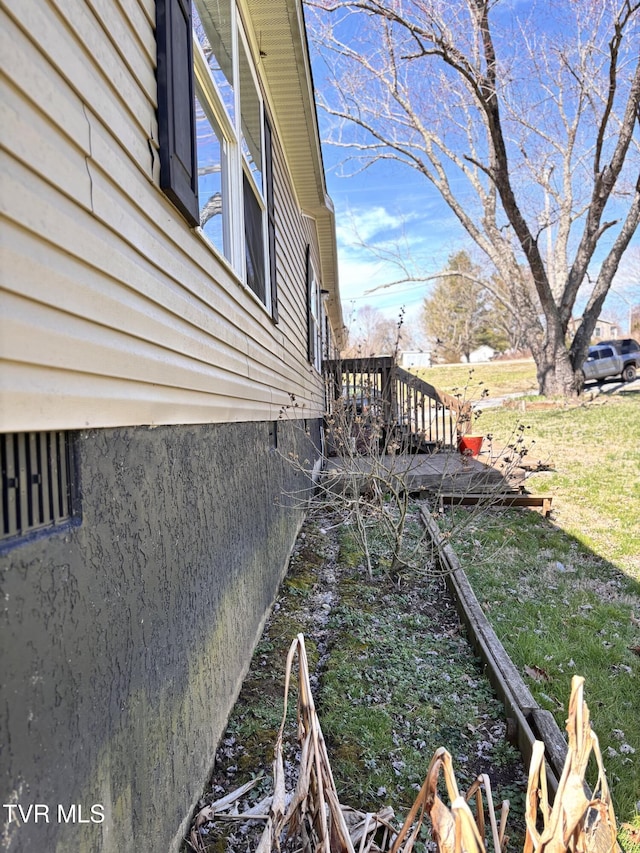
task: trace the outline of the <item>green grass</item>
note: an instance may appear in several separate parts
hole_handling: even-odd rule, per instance
[[[536,474],[527,481],[529,491],[553,494],[553,520],[545,520],[530,510],[497,511],[472,519],[454,546],[483,607],[512,660],[520,670],[540,705],[552,712],[563,729],[572,674],[584,675],[593,728],[599,737],[619,822],[628,821],[640,828],[637,806],[640,792],[640,554],[640,401],[632,394],[601,398],[577,407],[540,408],[534,401],[523,411],[499,409],[485,411],[478,422],[479,432],[493,434],[495,443],[506,443],[519,421],[527,425],[526,435],[536,442],[530,448],[529,459],[552,464],[553,471]],[[621,842],[627,851],[636,848],[621,835]]]
[[[440,365],[429,368],[415,369],[415,373],[441,390],[451,393],[462,393],[466,400],[478,400],[486,388],[490,397],[498,397],[512,393],[537,393],[538,387],[534,362],[530,359],[494,362],[484,364],[472,365],[464,364]]]
[[[530,444],[528,459],[551,465],[552,471],[534,475],[527,482],[528,491],[551,493],[553,497],[554,516],[557,526],[603,557],[611,561],[622,571],[640,581],[640,399],[632,394],[625,396],[602,397],[578,407],[543,409],[535,402],[525,404],[525,412],[499,408],[483,411],[474,428],[484,435],[491,434],[497,444],[506,443],[519,422],[526,426],[526,437]]]
[[[440,595],[436,586],[426,580],[419,589],[399,589],[383,578],[366,579],[361,571],[344,577],[342,601],[332,615],[330,626],[336,643],[326,666],[318,697],[318,710],[332,758],[333,771],[348,802],[357,802],[368,808],[378,808],[381,801],[391,802],[400,812],[408,809],[424,779],[429,757],[440,744],[451,752],[459,782],[464,790],[482,768],[499,783],[505,765],[517,763],[516,752],[501,733],[492,733],[492,721],[504,715],[464,637],[458,632],[455,617],[451,613],[449,627],[443,631],[440,620],[434,620],[431,611]],[[516,813],[522,805],[522,788],[514,794]]]
[[[304,632],[312,672],[318,673],[314,696],[341,802],[373,812],[385,804],[392,805],[400,825],[421,787],[434,751],[444,745],[452,755],[456,776],[462,791],[483,771],[491,777],[496,806],[506,797],[512,802],[508,826],[514,844],[523,837],[526,776],[518,750],[507,740],[503,709],[460,629],[454,605],[444,601],[444,579],[427,575],[417,584],[414,578],[392,579],[382,567],[388,563],[385,547],[376,545],[374,578],[364,568],[364,556],[348,525],[322,534],[310,520],[305,524],[303,546],[296,549],[276,606],[258,646],[217,755],[212,787],[216,797],[261,773],[263,778],[249,796],[255,803],[270,790],[270,769],[282,705],[284,664],[289,644],[298,631]],[[335,600],[320,631],[313,615],[317,607],[316,590],[321,563],[332,558]],[[294,684],[285,744],[285,763],[296,765]],[[409,524],[409,537],[422,533],[416,512],[415,524]],[[227,838],[215,830],[221,850]]]

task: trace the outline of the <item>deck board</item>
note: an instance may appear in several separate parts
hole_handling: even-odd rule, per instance
[[[325,476],[332,488],[338,489],[362,478],[363,487],[371,473],[381,472],[392,480],[394,476],[406,482],[409,492],[474,492],[504,490],[513,490],[513,482],[506,479],[499,470],[473,457],[464,457],[453,451],[442,451],[432,454],[406,454],[390,455],[374,460],[367,456],[331,457],[326,461]]]

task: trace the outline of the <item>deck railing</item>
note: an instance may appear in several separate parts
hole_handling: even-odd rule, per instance
[[[467,432],[471,421],[471,405],[443,391],[398,366],[392,357],[328,360],[324,365],[328,414],[334,414],[339,400],[341,405],[348,401],[351,410],[362,418],[373,415],[383,424],[385,437],[397,437],[404,447],[416,449],[456,447],[458,436]]]
[[[396,365],[392,370],[396,403],[395,408],[400,426],[409,434],[441,447],[457,447],[458,436],[467,432],[471,421],[471,408],[469,403],[463,402],[458,398],[443,391]]]

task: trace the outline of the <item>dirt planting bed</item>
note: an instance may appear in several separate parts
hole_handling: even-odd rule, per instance
[[[508,740],[503,711],[465,637],[443,577],[437,574],[425,547],[423,566],[391,575],[383,559],[379,560],[373,577],[369,577],[349,529],[336,515],[307,520],[298,538],[282,588],[253,657],[251,666],[217,753],[212,778],[198,806],[199,811],[249,780],[259,780],[237,803],[237,812],[264,811],[264,799],[272,789],[271,775],[274,746],[282,717],[285,663],[291,641],[299,632],[305,635],[313,694],[341,803],[372,813],[389,804],[400,824],[419,791],[434,751],[443,745],[451,753],[459,786],[464,789],[481,773],[489,773],[496,801],[511,800],[509,827],[516,848],[522,825],[526,776],[518,751]],[[201,852],[255,850],[264,823],[216,819],[203,821],[191,840]],[[284,765],[287,792],[294,788],[299,758],[296,736],[295,696],[291,697],[284,747]],[[184,851],[195,849],[187,841]],[[423,850],[431,845],[425,836]]]

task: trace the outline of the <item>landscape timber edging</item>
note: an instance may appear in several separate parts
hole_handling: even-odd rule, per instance
[[[552,792],[556,791],[567,753],[566,741],[552,714],[539,707],[488,621],[451,546],[445,543],[436,524],[426,510],[422,509],[421,515],[426,528],[437,550],[440,565],[445,573],[447,585],[454,596],[459,614],[467,629],[470,642],[486,666],[488,678],[505,708],[508,727],[516,725],[514,734],[520,751],[528,767],[530,762],[534,741],[539,740],[544,743],[548,784]]]

